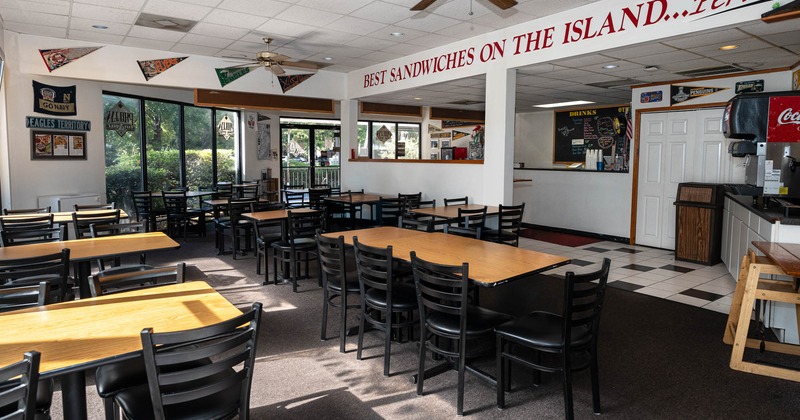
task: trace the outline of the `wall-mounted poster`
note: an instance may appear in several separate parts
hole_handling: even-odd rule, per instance
[[[31,130],[31,159],[86,159],[86,151],[85,147],[86,133],[43,131]]]

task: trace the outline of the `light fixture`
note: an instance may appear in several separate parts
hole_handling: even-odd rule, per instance
[[[108,27],[104,25],[98,24],[94,24],[96,25],[92,25],[92,28],[103,30],[108,29]]]
[[[404,36],[404,33],[402,32],[391,32],[390,35],[394,37],[400,37]]]
[[[534,107],[545,108],[551,108],[571,106],[591,104],[595,102],[579,100],[578,101],[574,101],[554,103],[537,105],[533,105]]]
[[[334,59],[331,57],[324,57],[323,60],[327,61],[331,61]]]
[[[603,66],[604,69],[614,69],[619,67],[618,65],[612,64],[608,64]]]
[[[727,51],[732,50],[739,48],[739,45],[738,45],[730,44],[732,45],[727,45],[719,47],[719,50],[723,51]]]
[[[179,26],[179,24],[171,20],[167,19],[162,19],[164,20],[157,20],[154,22],[164,27],[168,27]]]
[[[423,99],[422,97],[414,97],[413,99],[417,101],[419,101]]]
[[[659,70],[660,69],[656,66],[647,66],[642,69],[645,71],[650,72],[654,72]]]

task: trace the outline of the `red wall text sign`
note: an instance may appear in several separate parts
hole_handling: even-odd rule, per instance
[[[777,96],[775,97],[770,97],[769,104],[767,136],[767,142],[800,142],[800,96]]]
[[[741,7],[745,3],[751,2],[748,7],[762,2],[752,0],[649,0],[616,10],[602,11],[595,15],[576,19],[556,25],[536,29],[529,32],[517,34],[507,38],[488,42],[481,46],[474,46],[364,74],[363,79],[363,88],[368,88],[447,71],[503,58],[507,56],[517,56],[523,54],[530,54],[564,45],[580,43],[596,38],[607,36],[653,25],[673,24],[678,25],[723,12],[728,8],[732,9]]]

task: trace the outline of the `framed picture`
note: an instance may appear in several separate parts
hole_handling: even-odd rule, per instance
[[[431,148],[438,148],[439,146],[439,141],[437,140],[431,140]]]
[[[31,130],[31,159],[86,159],[86,133]]]
[[[453,160],[454,154],[454,148],[452,147],[442,147],[441,150],[441,159],[444,160]]]
[[[437,153],[431,153],[430,155],[430,159],[433,160],[439,160],[439,154]]]
[[[446,148],[450,147],[450,140],[442,140],[441,143],[442,148]]]

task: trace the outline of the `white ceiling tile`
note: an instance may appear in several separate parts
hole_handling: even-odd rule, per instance
[[[70,30],[77,30],[95,32],[103,34],[118,35],[126,35],[133,25],[116,22],[110,22],[100,21],[93,19],[87,19],[72,17],[69,24]],[[91,26],[96,24],[102,24],[108,27],[106,29],[96,29]]]
[[[180,38],[180,43],[184,44],[188,44],[198,46],[204,46],[210,48],[219,50],[219,49],[227,47],[232,44],[232,40],[223,38],[216,37],[212,37],[191,33],[185,35],[181,40]]]
[[[179,43],[171,48],[171,51],[186,54],[198,55],[209,56],[213,56],[221,51],[220,49],[214,47],[198,45],[194,45]]]
[[[70,7],[69,1],[48,1],[12,0],[0,0],[0,9],[15,9],[32,12],[62,15],[69,15]]]
[[[262,16],[225,10],[213,10],[203,21],[203,22],[215,24],[232,26],[240,28],[254,29],[264,24],[269,19]]]
[[[338,46],[357,39],[359,36],[355,34],[334,31],[325,29],[327,30],[317,30],[299,38],[295,42],[307,42],[319,45]]]
[[[471,22],[464,22],[436,31],[436,33],[446,36],[450,36],[462,38],[467,38],[493,31],[492,28],[484,26]]]
[[[494,8],[494,6],[475,1],[471,2],[457,1],[451,1],[447,2],[435,2],[433,7],[426,8],[426,12],[430,12],[434,14],[460,20],[468,20],[483,16],[491,13],[490,7]],[[472,10],[472,15],[469,15],[470,10]]]
[[[380,51],[374,51],[365,55],[361,58],[374,61],[383,62],[391,60],[402,57],[402,55],[398,54],[393,54]]]
[[[218,25],[201,22],[193,27],[190,33],[207,36],[224,38],[234,40],[241,38],[249,32],[248,30],[229,26]]]
[[[242,52],[246,52],[246,57],[254,57],[256,53],[267,49],[265,44],[263,42],[259,43],[246,42],[241,40],[233,42],[226,47],[227,50],[233,50]]]
[[[478,24],[499,29],[530,21],[535,19],[534,16],[521,12],[515,8],[512,8],[504,10],[499,10],[495,13],[489,13],[485,15],[471,19],[471,20]]]
[[[268,35],[276,34],[294,37],[299,37],[311,33],[315,28],[310,26],[298,23],[279,20],[277,19],[271,19],[263,25],[255,29]]]
[[[4,29],[15,32],[26,34],[30,34],[49,37],[60,38],[65,38],[67,34],[67,28],[61,28],[37,25],[33,25],[21,22],[3,22]],[[69,40],[65,40],[65,45],[69,45]]]
[[[107,7],[76,3],[73,5],[72,12],[73,16],[88,19],[96,19],[106,21],[118,22],[128,24],[133,24],[136,20],[138,16],[138,12],[129,10],[116,9]]]
[[[217,7],[220,3],[223,0],[174,0],[181,3],[187,3],[193,5],[198,5],[210,7]]]
[[[343,14],[349,14],[369,4],[373,0],[348,0],[344,1],[340,0],[301,0],[296,3],[300,6],[305,6],[305,7]]]
[[[721,44],[708,45],[700,47],[687,49],[687,50],[700,55],[711,57],[720,57],[720,59],[733,54],[740,54],[743,52],[757,52],[760,50],[770,48],[771,45],[763,41],[753,38],[743,39],[727,41]],[[738,45],[739,48],[732,50],[723,51],[718,48],[723,45]]]
[[[389,26],[378,31],[369,34],[370,37],[393,42],[391,43],[406,42],[410,43],[413,40],[427,37],[432,34],[429,33],[408,28],[404,28],[395,26]],[[403,34],[402,36],[398,37],[391,35],[391,33],[399,32]],[[419,42],[423,42],[421,39]]]
[[[694,70],[703,68],[720,66],[726,64],[720,61],[708,58],[696,58],[696,59],[676,61],[672,62],[666,62],[658,65],[659,68],[670,72]]]
[[[426,34],[426,35],[418,37],[411,38],[404,41],[405,42],[413,45],[428,46],[428,48],[432,48],[452,43],[459,39],[453,37],[445,36],[438,34]]]
[[[323,54],[319,54],[323,56],[328,56],[337,58],[352,58],[361,57],[369,53],[371,51],[365,49],[349,47],[337,47],[335,48],[326,49]]]
[[[211,7],[199,6],[175,1],[167,0],[149,0],[144,7],[143,12],[158,15],[198,21],[202,20],[211,10]]]
[[[218,6],[222,9],[235,11],[239,12],[248,13],[255,15],[269,17],[273,17],[280,13],[292,5],[289,3],[281,1],[269,0],[225,0]]]
[[[282,20],[309,25],[324,26],[329,24],[342,16],[342,14],[329,12],[317,9],[300,6],[295,5],[283,11],[283,12],[276,16],[277,19]]]
[[[386,24],[352,17],[350,16],[345,16],[328,25],[324,28],[359,35],[366,35],[368,34],[386,27]]]
[[[131,29],[128,35],[135,38],[149,39],[154,40],[159,40],[173,43],[178,41],[186,35],[185,33],[181,32],[173,31],[162,29],[138,26],[134,25]]]
[[[361,37],[354,40],[346,43],[346,45],[351,47],[370,50],[381,50],[389,47],[395,44],[387,40],[384,40],[371,37]]]
[[[0,16],[2,16],[4,23],[9,22],[14,22],[55,27],[61,27],[66,28],[68,23],[68,16],[62,15],[57,15],[46,13],[38,13],[20,10],[21,9],[0,9]],[[27,34],[32,32],[26,31]],[[33,30],[36,28],[31,28],[29,29]]]
[[[83,3],[114,8],[119,9],[129,10],[133,10],[137,11],[141,10],[146,0],[74,0],[74,3]]]
[[[351,13],[352,16],[384,23],[389,24],[395,24],[406,19],[413,17],[417,12],[410,11],[409,8],[379,1],[377,2],[372,2],[366,6]]]
[[[439,30],[453,26],[461,22],[460,21],[446,17],[422,12],[408,19],[398,22],[396,26],[413,29],[425,32],[439,32]]]
[[[673,47],[659,43],[649,43],[644,45],[634,45],[621,48],[604,51],[603,50],[602,55],[620,59],[627,59],[633,57],[639,57],[647,55],[661,54],[675,51],[677,50]]]
[[[70,29],[69,33],[70,39],[80,40],[100,43],[109,44],[115,44],[119,45],[123,42],[124,36],[122,35],[116,35],[105,33],[98,31],[85,31],[73,29]]]
[[[335,64],[331,66],[325,68],[325,70],[331,71],[342,72],[350,72],[356,70],[358,70],[360,67],[351,66],[346,64]]]
[[[679,50],[674,52],[643,56],[639,57],[633,57],[626,59],[629,61],[647,66],[659,66],[667,64],[682,62],[702,58],[698,55],[687,51],[682,51]]]
[[[153,57],[149,57],[148,59],[154,59],[165,58],[167,57],[154,56],[158,54],[164,54],[164,52],[170,50],[175,43],[173,42],[155,40],[138,38],[130,37],[126,37],[122,44],[125,46],[148,49],[159,50],[157,51],[153,51],[154,55]]]
[[[265,36],[265,34],[257,32],[251,32],[241,38],[240,41],[259,44],[259,45],[263,46],[265,45],[263,39]],[[283,45],[292,41],[297,38],[280,35],[272,34],[267,35],[272,39],[272,45],[279,46]]]
[[[397,54],[404,56],[427,50],[429,47],[417,45],[403,43],[401,44],[396,44],[381,50],[388,53]]]

